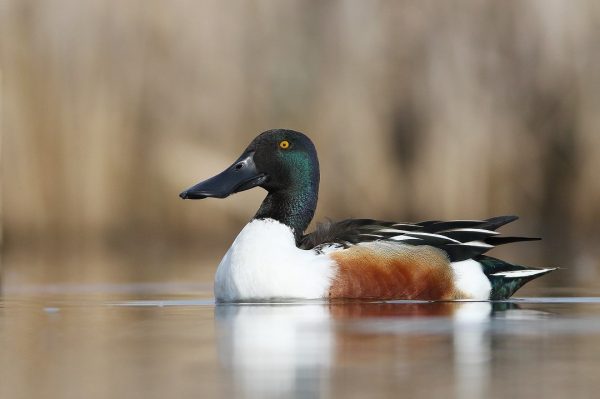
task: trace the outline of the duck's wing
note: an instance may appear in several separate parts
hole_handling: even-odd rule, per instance
[[[453,262],[469,259],[483,254],[496,246],[512,242],[538,240],[540,238],[526,237],[516,237],[500,236],[496,229],[517,219],[517,216],[501,216],[483,220],[426,221],[417,223],[400,223],[369,219],[349,219],[338,222],[327,222],[318,225],[315,231],[302,237],[299,244],[300,248],[325,252],[332,249],[347,248],[357,244],[381,240],[418,246],[423,245],[433,246],[446,252],[449,258]]]

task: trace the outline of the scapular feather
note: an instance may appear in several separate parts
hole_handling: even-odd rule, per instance
[[[466,260],[482,255],[495,246],[514,242],[535,240],[538,238],[522,237],[498,237],[494,230],[517,219],[517,216],[501,216],[483,220],[425,221],[414,224],[410,223],[401,223],[371,219],[348,219],[337,222],[328,221],[318,224],[315,231],[300,238],[298,246],[303,249],[315,249],[336,244],[340,247],[345,248],[361,243],[382,240],[392,241],[400,244],[433,246],[444,251],[452,262]],[[479,246],[472,242],[480,242]]]

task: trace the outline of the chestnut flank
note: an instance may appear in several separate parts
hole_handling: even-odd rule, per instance
[[[443,252],[433,247],[427,246],[413,246],[379,241],[357,245],[341,251],[335,252],[330,255],[337,265],[337,271],[329,291],[329,298],[378,299],[442,300],[457,299],[453,282],[453,274],[449,260]]]

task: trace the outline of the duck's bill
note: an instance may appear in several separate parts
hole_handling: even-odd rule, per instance
[[[227,169],[219,174],[205,181],[199,183],[179,194],[182,199],[203,199],[208,197],[221,198],[225,198],[234,193],[241,192],[260,185],[266,180],[266,175],[259,172],[256,167],[253,158],[254,153],[248,153],[243,155]]]

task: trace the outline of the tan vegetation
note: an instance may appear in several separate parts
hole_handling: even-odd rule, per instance
[[[210,259],[204,266],[212,268],[235,234],[258,207],[262,192],[243,193],[226,201],[182,202],[177,196],[180,190],[228,165],[257,133],[278,126],[304,131],[314,139],[321,157],[322,181],[318,218],[369,217],[402,220],[444,218],[482,218],[500,214],[519,214],[523,219],[507,231],[544,236],[542,244],[520,244],[501,250],[510,260],[568,268],[554,277],[557,284],[578,284],[600,279],[599,239],[600,163],[600,4],[596,1],[216,1],[38,1],[10,0],[0,2],[2,117],[2,197],[5,252],[32,252],[36,248],[62,248],[63,254],[98,248],[132,256],[145,252],[160,262],[175,253]],[[78,272],[96,276],[90,264],[73,261]],[[67,263],[54,264],[44,275],[60,274]],[[144,277],[145,268],[133,266],[132,278]],[[181,277],[176,266],[167,272]]]

